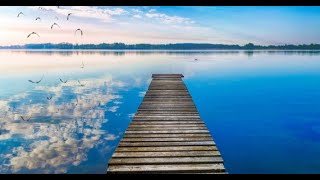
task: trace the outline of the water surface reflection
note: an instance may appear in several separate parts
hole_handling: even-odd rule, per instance
[[[320,101],[320,51],[154,51],[68,51],[18,50],[10,51],[0,50],[0,173],[105,173],[108,161],[140,103],[151,80],[151,73],[181,73],[203,120],[214,137],[224,158],[226,167],[229,173],[286,173],[305,172],[318,173],[320,168],[319,160],[320,142],[318,136],[320,127],[318,122]],[[28,79],[38,80],[44,75],[40,84],[31,84]],[[59,78],[63,79],[66,83],[61,82]],[[80,68],[84,62],[84,68]]]

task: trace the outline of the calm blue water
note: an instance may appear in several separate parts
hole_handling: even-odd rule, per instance
[[[320,52],[312,51],[256,51],[252,52],[238,51],[155,51],[8,51],[2,50],[0,54],[0,173],[105,173],[108,161],[120,140],[132,117],[141,102],[150,81],[152,73],[181,73],[185,75],[184,80],[204,121],[212,134],[225,161],[226,170],[231,173],[320,173]],[[43,80],[38,84],[31,84],[28,80],[39,81],[43,75]],[[85,68],[81,68],[83,62]],[[59,78],[66,82],[62,83]]]

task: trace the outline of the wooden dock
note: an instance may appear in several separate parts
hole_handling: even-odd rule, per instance
[[[108,164],[107,173],[203,173],[225,173],[225,169],[221,155],[213,139],[205,125],[201,119],[190,95],[182,79],[183,75],[179,74],[152,74],[152,81],[138,110]]]

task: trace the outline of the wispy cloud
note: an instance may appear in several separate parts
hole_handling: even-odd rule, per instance
[[[136,8],[130,10],[135,13],[142,13],[144,12],[138,9],[134,9]]]
[[[134,18],[138,18],[141,19],[143,17],[141,15],[137,14],[133,15]]]
[[[146,17],[158,20],[163,23],[168,24],[192,24],[196,22],[194,21],[189,18],[187,18],[179,16],[171,16],[164,13],[160,13],[155,10],[156,9],[152,9],[145,13],[145,15]]]
[[[31,7],[29,8],[45,11],[49,11],[54,12],[58,14],[65,15],[65,17],[68,13],[72,13],[71,17],[74,16],[74,17],[87,18],[91,18],[100,19],[98,20],[109,22],[113,20],[112,17],[122,15],[128,13],[127,11],[121,8],[104,8],[104,9],[96,7],[90,6],[78,6],[64,7],[64,6],[59,8],[55,6],[41,6],[40,10],[39,7]]]

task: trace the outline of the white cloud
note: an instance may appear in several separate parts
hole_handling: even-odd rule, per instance
[[[147,12],[151,13],[155,13],[156,11],[156,9],[151,9]]]
[[[115,113],[119,107],[120,106],[113,106],[109,108],[108,107],[108,111]]]
[[[114,136],[116,135],[111,134],[107,135],[104,139],[110,141],[110,140],[114,140],[118,137]]]
[[[68,13],[72,13],[70,17],[70,21],[73,17],[89,18],[93,18],[108,22],[112,20],[112,16],[122,15],[126,13],[127,13],[127,11],[121,8],[106,8],[106,9],[90,6],[71,6],[69,7],[63,6],[59,8],[55,6],[41,6],[42,10],[47,11],[55,12],[55,13],[67,16]],[[38,10],[38,7],[29,7],[36,10]]]
[[[137,13],[142,13],[144,12],[138,9],[131,9],[132,12]]]
[[[122,15],[128,13],[127,11],[121,8],[116,8],[112,9],[106,9],[103,11],[111,15]]]
[[[132,16],[135,18],[141,19],[143,17],[141,15],[137,14]]]
[[[191,24],[195,23],[194,21],[189,18],[186,18],[178,16],[170,16],[166,14],[162,13],[158,13],[155,9],[152,9],[148,11],[149,12],[145,14],[146,17],[156,19],[163,23],[168,24]]]

